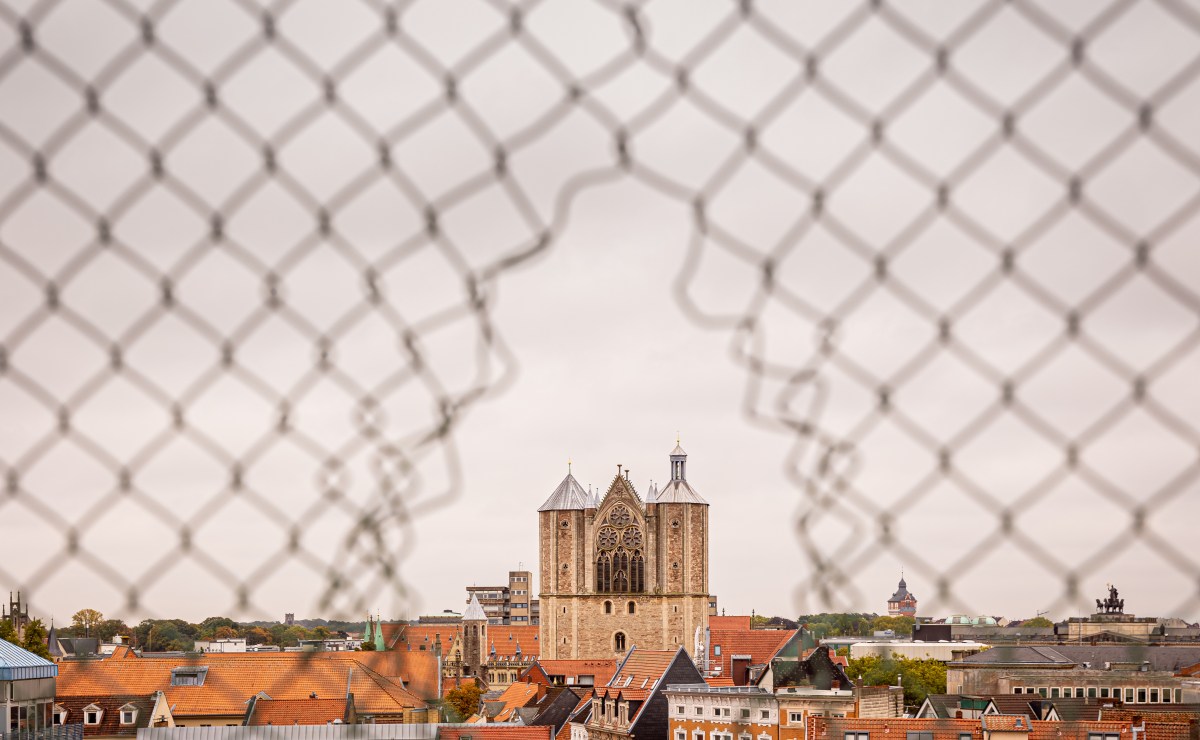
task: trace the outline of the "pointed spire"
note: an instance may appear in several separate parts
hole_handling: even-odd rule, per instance
[[[479,602],[476,594],[472,592],[471,600],[467,608],[464,613],[462,618],[464,622],[473,621],[482,621],[486,622],[488,618]]]
[[[569,462],[569,472],[538,511],[569,510],[576,510],[588,508],[589,497],[570,471],[571,464]]]

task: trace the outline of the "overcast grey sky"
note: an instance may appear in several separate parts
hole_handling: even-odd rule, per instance
[[[316,0],[269,4],[270,40],[255,2],[2,2],[0,10],[0,464],[9,494],[0,498],[0,584],[31,591],[36,611],[64,618],[85,605],[134,619],[146,616],[412,615],[462,607],[465,584],[501,583],[507,570],[536,562],[536,510],[572,464],[579,481],[604,489],[623,463],[641,492],[662,476],[677,432],[690,455],[689,479],[711,504],[711,588],[728,612],[882,611],[903,567],[924,614],[1078,615],[1113,581],[1138,615],[1199,618],[1200,416],[1200,9],[1182,2],[984,3],[815,3],[654,0],[632,11],[594,1],[377,3]]]

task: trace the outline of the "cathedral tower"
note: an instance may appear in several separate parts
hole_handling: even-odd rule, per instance
[[[474,593],[472,593],[472,598],[462,617],[463,628],[462,639],[462,665],[464,675],[486,677],[484,665],[486,659],[487,633],[488,618]]]
[[[592,498],[569,473],[538,511],[541,576],[541,657],[562,659],[605,658],[624,655],[629,648],[670,649],[693,646],[697,628],[708,626],[708,506],[686,479],[686,452],[677,445],[670,455],[670,482],[659,491],[650,489],[644,502],[620,467],[603,498]]]

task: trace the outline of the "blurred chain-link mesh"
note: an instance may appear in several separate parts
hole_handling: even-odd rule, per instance
[[[41,590],[99,579],[120,593],[129,611],[155,610],[201,588],[227,592],[232,609],[267,612],[300,582],[324,584],[323,608],[354,615],[410,588],[404,571],[420,516],[459,492],[455,431],[470,404],[503,388],[515,366],[489,313],[506,272],[556,243],[576,193],[601,181],[633,180],[681,201],[693,214],[692,238],[675,286],[680,305],[698,324],[727,332],[746,377],[748,415],[796,441],[790,466],[798,490],[803,609],[851,607],[878,600],[859,591],[854,574],[898,559],[944,603],[968,610],[981,563],[999,563],[1062,586],[1057,611],[1089,600],[1079,587],[1127,561],[1173,576],[1181,611],[1200,605],[1200,559],[1193,532],[1200,490],[1200,5],[1186,2],[716,2],[279,0],[6,2],[0,7],[0,530],[5,540],[0,582]],[[931,556],[928,543],[950,541],[952,555]]]

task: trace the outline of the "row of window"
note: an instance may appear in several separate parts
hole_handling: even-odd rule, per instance
[[[731,707],[713,707],[713,717],[731,717]],[[752,715],[751,709],[743,707],[739,711],[739,719],[750,719]],[[758,718],[761,720],[770,720],[771,714],[770,709],[760,709]],[[693,713],[696,716],[704,716],[704,706],[694,706]],[[684,716],[686,712],[684,705],[676,705],[676,712],[677,716]]]
[[[1182,689],[1176,689],[1149,687],[1091,687],[1014,687],[1012,691],[1016,694],[1037,694],[1045,698],[1109,698],[1122,699],[1126,703],[1182,703]]]
[[[732,733],[719,731],[713,731],[709,733],[708,740],[734,740]],[[678,728],[675,733],[675,740],[688,740],[687,731]],[[701,730],[694,730],[692,734],[692,740],[706,740],[705,733]],[[738,740],[755,740],[750,733],[742,733],[738,735]],[[765,732],[757,736],[757,740],[771,740],[770,735]]]
[[[94,704],[84,708],[83,713],[83,724],[87,726],[95,726],[100,724],[103,718],[104,710]],[[124,725],[134,725],[136,721],[138,710],[127,705],[120,710],[119,724]],[[53,723],[57,725],[65,725],[67,722],[68,710],[60,709],[54,713]]]
[[[932,731],[906,731],[906,740],[933,740],[934,734]],[[870,740],[870,733],[861,731],[848,731],[844,733],[844,740]],[[1120,740],[1120,735],[1108,733],[1088,733],[1088,740]],[[972,740],[972,733],[968,732],[961,732],[957,735],[959,740]]]

